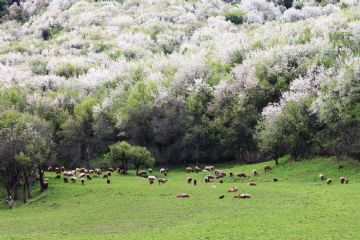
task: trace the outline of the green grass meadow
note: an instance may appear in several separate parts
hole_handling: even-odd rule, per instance
[[[55,174],[46,174],[50,179],[50,187],[46,193],[36,196],[27,204],[13,209],[0,209],[0,239],[145,239],[277,239],[297,239],[323,239],[360,239],[360,165],[350,162],[343,162],[344,168],[337,171],[337,163],[333,158],[327,159],[321,158],[296,162],[283,158],[278,166],[274,166],[273,162],[268,163],[273,167],[272,173],[264,173],[263,167],[266,163],[251,165],[218,165],[216,168],[235,173],[244,172],[251,174],[251,169],[257,169],[259,176],[251,178],[258,186],[249,186],[244,179],[225,177],[223,185],[217,181],[206,184],[202,181],[204,173],[185,173],[183,169],[175,169],[168,174],[169,181],[164,185],[150,185],[146,179],[133,176],[133,171],[128,177],[115,174],[111,177],[111,184],[107,184],[104,178],[94,178],[82,187],[81,182],[64,184],[62,180],[55,179]],[[321,172],[335,182],[329,186],[317,179]],[[251,193],[252,199],[236,199],[232,197],[240,193]],[[341,175],[349,178],[350,184],[341,185],[338,180]],[[198,180],[197,186],[185,182],[188,175]],[[190,199],[175,198],[178,193],[189,193]],[[239,187],[239,193],[226,193],[230,187]],[[154,175],[161,176],[158,171],[154,169]],[[225,195],[225,199],[218,199],[220,195]],[[273,183],[275,176],[280,182]]]

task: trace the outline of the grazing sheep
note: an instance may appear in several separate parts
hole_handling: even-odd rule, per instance
[[[205,184],[206,183],[210,182],[209,181],[209,178],[208,177],[204,177]]]
[[[110,179],[107,179],[107,184],[110,184],[111,180],[110,182]]]
[[[81,178],[80,180],[83,186],[85,183],[85,178]]]
[[[179,194],[178,193],[177,198],[189,198],[190,196],[188,194],[184,193],[183,194]]]
[[[164,178],[162,178],[158,179],[159,186],[161,184],[165,184],[168,180]]]
[[[108,172],[107,175],[110,177],[112,174],[112,172]]]
[[[102,170],[98,168],[96,168],[95,171],[96,174],[101,175],[102,174]]]
[[[63,177],[64,183],[68,183],[68,177],[66,176]]]
[[[105,175],[104,173],[103,178],[108,178],[109,177],[106,173]]]
[[[229,175],[231,177],[233,177],[233,172],[230,172]]]
[[[148,180],[151,185],[152,183],[153,185],[154,181],[156,181],[156,177],[154,176],[148,176]]]
[[[239,197],[240,199],[251,198],[251,195],[249,194],[240,194]]]
[[[55,169],[55,173],[58,174],[60,174],[61,173],[60,168],[56,167]]]
[[[197,184],[197,180],[195,178],[193,182],[194,184],[195,187]]]
[[[87,169],[85,168],[80,168],[80,173],[86,173],[87,171]]]
[[[149,173],[152,173],[153,171],[150,167],[148,170]]]
[[[322,173],[321,175],[320,173],[319,178],[321,181],[325,180],[325,177]]]
[[[205,173],[209,173],[209,171],[205,169],[201,172]]]
[[[196,173],[199,173],[201,170],[201,168],[197,166],[195,166],[194,169]]]
[[[269,165],[265,165],[264,167],[264,171],[267,172],[267,171],[271,171],[272,169]]]
[[[246,174],[244,173],[238,173],[237,176],[239,177],[246,178]]]
[[[75,176],[74,176],[70,178],[72,182],[72,183],[76,183],[77,179]]]
[[[273,179],[274,182],[278,182],[278,179],[276,178]]]
[[[53,170],[53,168],[52,167],[48,167],[48,172],[52,172]]]
[[[254,186],[258,185],[254,182],[249,182],[249,184],[248,182],[249,186]]]
[[[212,180],[216,179],[215,178],[213,175],[209,175],[207,176],[209,181]]]
[[[231,192],[236,192],[239,190],[235,187],[233,187],[229,189],[228,190],[227,192],[233,193]]]
[[[327,183],[328,185],[332,184],[332,180],[329,178],[328,180],[327,178]]]
[[[193,169],[191,167],[187,167],[186,170],[187,173],[193,172]]]
[[[160,171],[160,173],[164,174],[166,172],[165,168],[161,168]]]
[[[206,166],[204,169],[210,172],[213,171],[214,171],[215,167],[213,166]]]
[[[61,172],[64,172],[65,171],[65,167],[63,166],[60,168]]]
[[[61,175],[58,175],[54,178],[59,179],[61,178]]]
[[[192,177],[188,177],[187,180],[188,184],[191,184],[192,182]]]
[[[86,174],[86,178],[89,180],[93,180],[92,179],[90,175],[91,174]]]
[[[147,172],[145,171],[140,171],[139,173],[138,171],[138,176],[145,177],[147,177]]]
[[[218,198],[221,199],[225,198],[224,197],[224,195],[222,195]]]
[[[221,178],[226,176],[226,173],[224,171],[216,170],[215,171],[215,176],[216,174],[217,178]]]
[[[43,182],[43,186],[44,184],[45,189],[47,189],[49,185],[49,180],[48,179],[44,179]]]
[[[86,174],[84,173],[80,173],[79,177],[81,178],[85,177]]]
[[[89,174],[93,174],[94,172],[94,170],[89,170]]]
[[[253,176],[257,176],[258,174],[257,170],[253,169],[255,170],[252,170]]]
[[[343,184],[345,183],[346,179],[345,177],[340,177],[340,183]]]

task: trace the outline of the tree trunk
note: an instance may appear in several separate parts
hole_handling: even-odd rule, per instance
[[[26,184],[24,180],[23,189],[23,203],[26,203],[27,201],[27,182]]]
[[[44,184],[44,173],[41,168],[42,167],[38,167],[39,180],[40,184],[40,192],[44,192],[46,189],[45,185]]]
[[[278,159],[279,157],[277,153],[275,151],[274,156],[274,160],[276,165],[279,165]]]
[[[138,176],[139,168],[139,166],[136,166],[136,176]]]
[[[85,152],[86,150],[85,154],[86,158],[87,169],[90,169],[90,162],[91,156],[89,148],[89,146],[87,146]]]

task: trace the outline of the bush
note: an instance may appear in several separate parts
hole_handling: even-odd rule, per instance
[[[234,11],[229,11],[224,14],[226,21],[229,21],[236,25],[239,25],[243,23],[244,21],[245,13],[239,10],[232,10]]]

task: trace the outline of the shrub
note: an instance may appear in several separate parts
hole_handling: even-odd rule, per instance
[[[239,10],[232,10],[234,11],[229,11],[224,14],[226,20],[231,22],[236,25],[239,25],[243,23],[244,22],[244,18],[245,16],[244,12],[243,12]]]

